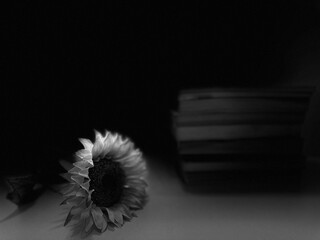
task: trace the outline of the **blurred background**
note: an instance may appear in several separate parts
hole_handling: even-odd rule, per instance
[[[61,3],[49,1],[12,1],[9,7],[2,8],[1,21],[4,42],[1,54],[1,96],[3,104],[1,114],[5,121],[2,127],[2,137],[5,144],[2,149],[1,174],[35,171],[45,172],[48,180],[59,171],[58,160],[70,156],[81,147],[77,138],[94,138],[93,129],[117,131],[131,138],[142,151],[153,154],[169,154],[175,151],[175,143],[171,134],[171,110],[177,109],[177,92],[183,88],[230,86],[235,87],[261,87],[277,85],[315,85],[320,75],[318,66],[320,62],[320,19],[318,1],[247,1],[233,0],[216,2],[204,1],[172,1],[168,4],[161,2],[156,3],[128,1],[65,1]]]

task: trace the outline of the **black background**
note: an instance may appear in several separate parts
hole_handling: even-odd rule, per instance
[[[172,1],[168,3],[149,1],[142,2],[130,1],[36,1],[11,2],[11,6],[2,7],[1,22],[4,42],[1,57],[3,71],[1,72],[2,116],[6,121],[2,126],[4,144],[2,151],[2,172],[6,173],[38,169],[55,173],[57,169],[57,160],[69,156],[81,147],[77,139],[80,137],[93,139],[93,129],[117,131],[132,138],[144,152],[167,153],[172,147],[172,139],[170,135],[170,110],[176,108],[177,91],[182,88],[210,86],[262,86],[269,85],[286,78],[290,64],[288,53],[295,39],[302,35],[309,29],[313,29],[318,35],[319,15],[316,1],[247,1],[233,0],[231,1]]]

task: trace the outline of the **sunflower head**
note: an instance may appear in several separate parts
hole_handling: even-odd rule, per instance
[[[126,221],[130,221],[135,216],[135,211],[143,208],[147,200],[147,196],[146,189],[147,185],[145,178],[147,170],[145,161],[140,150],[135,148],[133,142],[125,138],[118,134],[106,131],[104,135],[96,131],[94,143],[87,139],[79,139],[85,148],[76,153],[76,160],[73,164],[73,168],[64,175],[69,181],[68,187],[63,192],[65,198],[62,204],[67,204],[71,207],[64,224],[66,226],[69,222],[74,221],[76,227],[82,230],[82,235],[86,236],[93,232],[103,233],[107,230],[112,230],[123,225]]]

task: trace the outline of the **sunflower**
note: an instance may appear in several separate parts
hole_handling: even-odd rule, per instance
[[[103,135],[95,130],[95,139],[94,143],[87,139],[79,139],[84,148],[76,153],[76,160],[73,164],[73,168],[63,175],[69,180],[68,188],[63,191],[65,198],[61,204],[67,204],[71,207],[64,224],[65,227],[69,222],[75,221],[75,225],[82,230],[81,235],[88,235],[94,231],[100,233],[120,227],[127,221],[129,221],[136,216],[135,211],[143,208],[147,200],[147,196],[146,189],[147,185],[145,178],[147,170],[145,161],[140,150],[135,148],[133,142],[116,133],[107,132]]]

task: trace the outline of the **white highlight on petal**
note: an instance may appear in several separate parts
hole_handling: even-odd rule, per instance
[[[81,142],[85,149],[90,151],[91,153],[93,145],[91,141],[87,139],[81,138],[78,140]]]
[[[95,141],[93,145],[92,152],[92,157],[95,161],[96,158],[98,160],[99,155],[102,153],[103,149],[103,144],[104,140],[101,134],[97,131],[95,131]]]

